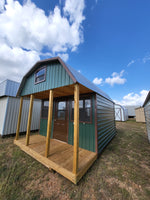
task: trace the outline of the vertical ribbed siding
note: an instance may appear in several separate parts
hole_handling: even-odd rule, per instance
[[[40,127],[39,134],[45,136],[47,135],[47,123],[48,119],[46,118],[41,118],[40,121]],[[53,102],[53,112],[52,121],[51,134],[51,138],[53,138],[53,133],[54,121],[55,107],[55,102]]]
[[[0,135],[3,135],[3,130],[5,119],[6,112],[7,108],[6,110],[7,107],[8,97],[2,97],[4,98],[0,98]]]
[[[17,124],[18,120],[19,108],[20,102],[20,98],[16,98],[10,97],[9,98],[7,106],[6,116],[4,125],[3,134],[4,135],[15,133],[16,131]],[[37,100],[34,100],[32,116],[31,126],[31,130],[35,130],[39,129],[40,118],[41,106],[41,101]],[[28,118],[29,106],[30,101],[26,99],[24,99],[23,102],[22,114],[21,117],[20,132],[25,132],[27,128],[27,122]]]
[[[148,101],[148,103],[144,106],[145,118],[147,131],[149,143],[150,141],[150,101]]]
[[[13,81],[7,79],[7,80],[4,81],[0,83],[0,96],[9,96],[16,97],[16,96],[20,83]]]
[[[111,140],[115,135],[116,134],[115,119],[114,104],[110,101],[99,95],[96,95],[97,107],[97,126],[98,144],[98,153],[100,153],[104,148]]]
[[[34,83],[35,79],[34,74],[35,72],[30,75],[27,79],[25,84],[21,93],[21,97],[22,96],[30,94],[37,93],[43,91],[60,87],[73,84],[73,82],[72,80],[66,71],[60,63],[55,63],[51,64],[45,66],[47,67],[46,74],[46,80],[43,82],[36,84]],[[42,66],[38,67],[41,68]]]
[[[95,113],[94,115],[95,111],[95,107],[94,94],[92,97],[92,123],[86,123],[80,122],[79,125],[79,147],[95,152]],[[70,100],[69,107],[69,128],[68,143],[72,145],[73,145],[74,135],[74,125],[72,120],[71,122],[71,102]]]
[[[0,85],[0,97],[3,96],[7,95],[5,94],[7,83],[6,79],[5,81],[1,82]]]
[[[17,92],[20,85],[20,83],[14,81],[8,80],[6,80],[7,84],[6,86],[5,95],[8,96],[16,97]]]

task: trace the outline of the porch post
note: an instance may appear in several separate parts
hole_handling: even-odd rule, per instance
[[[29,108],[28,121],[27,126],[26,139],[26,146],[30,145],[29,144],[30,128],[31,126],[32,112],[33,105],[34,95],[31,95],[30,98],[30,104]]]
[[[23,97],[21,97],[20,100],[20,104],[19,111],[18,120],[16,132],[16,138],[14,139],[18,140],[19,138],[20,122],[21,122],[22,106],[23,104]]]
[[[79,86],[80,85],[76,84],[74,90],[74,146],[73,161],[73,173],[76,174],[77,174],[78,166],[78,161],[79,145]]]
[[[47,129],[47,133],[46,144],[46,148],[45,157],[48,157],[49,154],[50,144],[51,128],[52,126],[52,119],[53,105],[53,90],[50,90],[49,95],[49,105],[48,114]]]

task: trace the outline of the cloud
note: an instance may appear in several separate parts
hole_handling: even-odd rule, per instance
[[[2,0],[0,2],[0,52],[1,50],[0,59],[0,69],[1,71],[0,80],[8,78],[12,78],[10,68],[13,71],[14,77],[21,77],[23,75],[22,71],[29,70],[36,61],[40,59],[40,55],[47,57],[48,56],[53,56],[60,55],[63,59],[67,60],[69,56],[67,51],[76,51],[78,47],[83,41],[83,30],[82,23],[85,18],[83,14],[84,8],[85,7],[84,0],[65,0],[64,6],[62,10],[57,6],[55,6],[54,10],[49,12],[48,17],[45,13],[45,11],[39,8],[30,0],[24,1],[25,3],[23,5],[18,2],[20,1],[8,0],[6,1]],[[48,51],[43,53],[43,49]],[[20,62],[20,56],[23,59]],[[11,68],[10,63],[13,64]],[[11,56],[13,55],[14,59]]]
[[[64,10],[65,16],[68,16],[69,17],[69,21],[73,23],[74,21],[76,25],[79,26],[80,26],[80,25],[85,18],[83,15],[83,11],[85,6],[84,4],[84,0],[66,0],[65,6],[63,10]]]
[[[129,62],[127,66],[128,67],[129,67],[136,62],[134,61],[136,60],[133,60]]]
[[[109,77],[105,79],[105,83],[110,84],[112,86],[115,84],[123,84],[127,81],[125,80],[127,79],[123,78],[122,77],[124,73],[124,71],[123,69],[120,73],[114,72],[113,72],[111,76],[113,77]]]
[[[98,78],[96,77],[93,81],[94,84],[98,85],[102,84],[103,80],[102,78]]]
[[[67,61],[69,57],[70,56],[66,53],[64,53],[60,54],[59,52],[58,56],[60,57],[65,61]]]
[[[0,50],[0,69],[1,71],[0,76],[0,80],[3,80],[7,78],[8,77],[13,80],[20,81],[22,76],[28,71],[35,62],[40,59],[40,58],[37,52],[35,51],[24,51],[23,49],[16,47],[12,48],[5,44],[2,44]]]
[[[121,101],[114,100],[114,102],[125,106],[126,105],[137,105],[142,106],[144,102],[149,91],[147,90],[143,90],[138,94],[133,92],[126,95],[125,95]]]
[[[1,0],[0,3],[0,11],[1,13],[4,9],[5,0]]]
[[[150,55],[148,55],[143,58],[143,63],[145,63],[150,60]]]

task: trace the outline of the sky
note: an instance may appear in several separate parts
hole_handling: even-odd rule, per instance
[[[38,60],[59,56],[71,66],[82,74],[106,93],[117,103],[124,105],[142,105],[150,88],[149,82],[150,68],[150,1],[148,0],[74,0],[0,0],[0,82],[9,79],[20,82],[25,74]]]

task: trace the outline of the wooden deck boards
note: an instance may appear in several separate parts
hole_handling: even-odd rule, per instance
[[[50,153],[47,159],[45,156],[46,144],[46,137],[39,135],[33,135],[31,136],[30,135],[30,140],[29,147],[25,145],[26,141],[26,138],[24,137],[14,141],[14,143],[18,146],[25,152],[31,156],[50,169],[52,169],[56,171],[71,181],[76,184],[82,177],[90,167],[96,159],[97,158],[97,154],[93,152],[80,148],[79,149],[79,166],[77,175],[72,173],[73,167],[73,146],[55,139],[51,139],[50,142]]]

